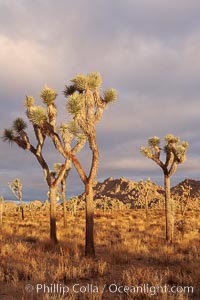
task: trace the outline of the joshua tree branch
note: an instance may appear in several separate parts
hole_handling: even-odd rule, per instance
[[[35,134],[36,137],[38,142],[36,150],[38,155],[40,155],[44,144],[45,139],[45,135],[42,132],[41,128],[36,125],[33,125]]]
[[[174,160],[168,172],[169,176],[171,176],[176,172],[177,166],[177,162]]]
[[[22,141],[19,137],[15,137],[14,140],[14,141],[17,145],[25,150],[28,150],[33,153],[36,158],[43,169],[44,171],[45,178],[47,182],[47,183],[50,187],[51,182],[51,178],[50,173],[48,166],[41,153],[39,154],[38,155],[37,151],[32,144],[28,143],[23,140]]]
[[[86,140],[87,139],[83,139],[83,140],[77,142],[77,144],[72,148],[71,153],[74,154],[78,154],[76,153],[80,152],[81,149],[85,146]]]
[[[163,170],[164,171],[165,170],[165,166],[161,160],[154,155],[152,155],[151,159],[157,163]]]
[[[55,147],[64,158],[67,158],[72,161],[80,177],[84,184],[87,180],[87,177],[79,161],[75,155],[70,152],[65,150],[60,139],[60,138],[57,133],[56,133],[52,130],[48,130],[48,134],[52,140],[54,144]]]
[[[167,151],[166,153],[166,157],[165,166],[167,169],[172,159],[172,155],[171,151]]]
[[[13,187],[12,183],[8,182],[8,185],[14,196],[18,199],[19,199],[19,191],[18,191]]]
[[[92,160],[90,173],[88,178],[94,180],[96,177],[98,167],[99,153],[99,152],[96,140],[96,134],[92,135],[94,136],[91,136],[88,138],[90,147],[92,151]]]
[[[55,188],[59,183],[60,181],[63,177],[66,172],[66,171],[68,168],[68,159],[66,159],[64,164],[62,165],[60,169],[57,177],[52,184]]]

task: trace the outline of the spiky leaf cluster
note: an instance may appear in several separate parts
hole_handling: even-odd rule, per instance
[[[117,91],[115,89],[111,88],[109,90],[108,88],[105,92],[104,90],[104,100],[106,103],[110,103],[115,101],[117,98]]]
[[[30,108],[31,107],[35,104],[35,100],[34,97],[30,96],[26,96],[25,100],[24,101],[24,105],[26,108]]]
[[[43,126],[44,122],[48,121],[47,120],[46,110],[41,106],[35,106],[30,113],[29,118],[32,123],[39,126]]]
[[[67,97],[71,95],[77,91],[77,90],[75,86],[76,85],[71,85],[67,86],[66,84],[64,91],[63,92],[66,98]]]
[[[13,129],[18,133],[19,133],[27,128],[27,125],[25,121],[21,118],[16,118],[18,119],[14,120],[13,125]]]
[[[12,129],[4,129],[2,137],[2,140],[5,142],[9,142],[11,145],[12,143],[13,142],[15,137],[14,133]]]
[[[165,136],[165,142],[166,144],[164,148],[165,153],[171,153],[172,157],[174,157],[175,161],[179,164],[184,162],[186,158],[186,152],[188,148],[188,143],[184,141],[182,142],[179,141],[181,140],[177,137],[176,137],[171,134]]]
[[[59,130],[61,134],[70,133],[74,135],[78,134],[80,132],[80,128],[78,127],[77,122],[75,122],[74,120],[68,123],[61,123],[61,125],[59,129]]]
[[[160,144],[160,138],[156,136],[152,137],[148,139],[148,144],[149,146],[155,148],[153,147],[158,147]]]
[[[175,144],[179,142],[179,138],[174,136],[175,135],[169,134],[168,133],[165,137],[165,141],[166,145],[170,144],[174,144],[175,142]]]
[[[87,138],[85,134],[83,133],[75,120],[72,121],[66,124],[64,123],[62,123],[59,129],[59,131],[63,137],[65,137],[66,140],[66,135],[69,139],[70,142],[73,138],[76,138],[78,143],[83,143]]]
[[[60,163],[54,163],[53,166],[54,170],[58,173],[60,170],[62,166],[62,164]]]
[[[153,157],[152,156],[152,150],[146,147],[141,147],[140,150],[141,153],[145,156],[149,158]]]
[[[62,122],[59,128],[59,132],[63,135],[64,134],[68,131],[68,124]]]
[[[80,132],[80,128],[75,120],[74,120],[68,123],[68,131],[75,136],[77,136]]]
[[[14,188],[17,189],[22,189],[23,186],[22,183],[21,183],[19,178],[15,178],[17,179],[14,179],[12,183]]]
[[[91,73],[87,76],[88,86],[89,89],[94,90],[99,89],[102,83],[102,79],[100,73],[96,72],[92,72],[94,73]]]
[[[83,105],[82,107],[82,105],[81,98],[80,100],[80,95],[77,93],[75,93],[70,96],[69,95],[69,99],[67,103],[67,111],[71,114],[76,116],[77,115],[81,113]]]
[[[176,147],[176,154],[178,158],[178,163],[183,163],[185,161],[186,157],[186,152],[188,148],[188,143],[186,142],[182,142],[181,144]]]
[[[41,98],[43,103],[48,105],[53,104],[57,96],[57,94],[53,89],[48,87],[49,86],[45,86],[41,93],[40,92],[40,96]]]
[[[186,150],[187,150],[189,146],[188,142],[184,141],[182,141],[181,146]]]
[[[87,89],[94,90],[99,89],[102,83],[102,79],[100,73],[96,72],[92,72],[94,73],[90,73],[87,75],[79,74],[71,80],[73,84],[74,85],[68,88],[67,87],[65,94],[69,95],[69,94],[73,88],[74,90],[74,88],[79,91],[83,91]]]
[[[88,86],[88,80],[87,76],[86,76],[82,74],[79,74],[71,80],[73,83],[75,88],[79,90],[86,90]]]

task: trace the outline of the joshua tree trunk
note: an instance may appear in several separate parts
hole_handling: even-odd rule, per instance
[[[170,176],[165,175],[164,177],[165,191],[165,207],[166,225],[166,239],[168,242],[172,242],[173,240],[174,222],[173,209],[173,205],[170,192]]]
[[[67,217],[66,202],[66,177],[64,176],[63,180],[61,182],[61,187],[62,191],[61,189],[62,198],[63,206],[64,222],[64,227],[68,226],[67,225]]]
[[[86,236],[85,255],[88,256],[95,256],[94,239],[94,213],[93,194],[93,185],[91,182],[87,182],[85,186],[86,200]]]
[[[145,206],[146,220],[148,224],[149,218],[148,203],[148,198],[149,192],[148,190],[145,196]]]
[[[19,198],[20,202],[20,206],[21,218],[23,222],[24,219],[24,211],[22,203],[22,194],[20,193]]]
[[[50,237],[51,241],[55,244],[57,243],[56,226],[56,207],[57,199],[56,201],[57,195],[57,187],[50,187],[50,196],[49,194],[50,200]]]
[[[21,204],[20,206],[21,216],[22,222],[24,219],[24,210]]]

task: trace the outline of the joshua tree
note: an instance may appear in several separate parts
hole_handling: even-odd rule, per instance
[[[189,184],[185,183],[184,182],[181,186],[180,184],[181,195],[179,196],[180,195],[176,196],[175,194],[175,199],[177,200],[179,208],[181,213],[182,218],[183,220],[187,209],[189,205],[192,201],[191,200],[191,192],[192,188]]]
[[[12,181],[13,182],[8,182],[8,185],[14,196],[18,199],[19,199],[20,203],[21,219],[24,220],[24,211],[22,203],[22,190],[23,186],[22,183],[21,183],[19,178],[17,178]]]
[[[80,202],[78,198],[79,197],[73,197],[68,201],[67,206],[67,208],[71,215],[74,217],[77,215],[78,203],[79,205],[81,210],[81,207]]]
[[[56,139],[60,141],[58,136],[56,132],[56,120],[57,112],[55,104],[55,100],[57,95],[55,91],[45,86],[43,90],[40,94],[42,102],[46,105],[46,109],[41,106],[35,106],[35,99],[31,96],[26,96],[25,102],[26,112],[27,117],[31,121],[35,135],[36,139],[36,146],[34,147],[31,143],[29,139],[28,135],[26,131],[27,125],[23,119],[18,118],[14,121],[11,129],[5,129],[3,135],[3,141],[7,141],[10,143],[15,143],[21,148],[25,150],[29,150],[35,157],[43,170],[45,179],[48,185],[50,194],[50,237],[53,242],[57,244],[56,227],[56,204],[57,188],[65,173],[68,163],[66,156],[59,173],[56,178],[52,180],[51,174],[47,163],[42,153],[45,140],[47,135],[50,135],[50,133],[55,137],[54,144]]]
[[[87,138],[92,155],[92,159],[88,177],[84,172],[84,177],[82,171],[78,166],[77,170],[81,179],[85,186],[86,208],[86,238],[85,255],[95,255],[94,242],[94,234],[93,230],[94,226],[94,219],[93,186],[96,180],[99,158],[99,152],[96,135],[96,128],[97,122],[101,120],[104,111],[108,104],[116,100],[117,96],[116,91],[112,88],[105,91],[102,97],[100,94],[100,89],[102,82],[100,74],[96,72],[97,73],[91,73],[87,75],[80,74],[71,80],[72,85],[66,87],[64,93],[68,100],[67,107],[68,112],[72,115],[75,126],[78,126],[87,137]]]
[[[135,183],[135,188],[139,193],[138,197],[138,201],[141,207],[145,207],[146,219],[148,223],[149,216],[148,212],[149,204],[149,199],[150,193],[152,197],[152,195],[155,191],[155,190],[152,185],[150,178],[149,177],[146,181],[140,180],[139,182]]]
[[[174,228],[174,204],[170,194],[170,178],[176,171],[179,164],[183,163],[186,159],[186,152],[188,148],[188,143],[184,141],[180,142],[179,138],[175,137],[171,134],[165,135],[165,144],[164,151],[166,155],[166,158],[164,162],[161,161],[160,156],[161,152],[160,143],[160,138],[155,136],[156,137],[149,138],[148,143],[150,147],[141,147],[141,151],[146,157],[151,159],[155,162],[160,166],[162,170],[164,175],[165,197],[165,204],[166,226],[166,240],[170,242],[174,241],[173,240]]]

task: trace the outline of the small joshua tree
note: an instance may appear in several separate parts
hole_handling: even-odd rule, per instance
[[[149,138],[148,143],[150,147],[142,147],[140,152],[148,158],[153,160],[157,165],[161,167],[164,175],[165,199],[165,205],[166,227],[166,240],[172,243],[174,232],[174,205],[173,200],[170,193],[170,178],[176,171],[179,164],[183,163],[186,159],[186,152],[188,148],[188,143],[184,141],[180,142],[179,138],[176,137],[171,134],[165,135],[165,142],[164,151],[166,158],[164,162],[161,161],[160,156],[161,152],[160,143],[160,138],[155,136],[156,137]]]
[[[141,207],[145,207],[146,219],[148,223],[149,216],[148,212],[149,206],[149,199],[150,193],[152,197],[152,195],[155,191],[152,186],[152,182],[151,182],[150,178],[145,181],[141,180],[139,182],[135,183],[135,187],[134,187],[139,193],[138,197],[138,201]]]
[[[175,222],[176,228],[182,235],[182,239],[183,237],[185,232],[189,229],[190,225],[191,225],[189,220],[186,220],[185,215],[187,209],[191,209],[192,205],[191,192],[192,188],[188,183],[184,183],[180,185],[180,195],[175,194],[174,197],[174,199],[176,203],[176,207],[180,210],[181,218]]]
[[[19,178],[17,178],[12,181],[13,182],[8,182],[8,185],[14,196],[18,199],[19,199],[20,203],[21,219],[24,220],[24,211],[22,201],[22,191],[23,187],[22,183],[21,183]]]
[[[192,187],[189,185],[185,183],[183,183],[180,187],[181,191],[181,195],[178,199],[178,202],[180,209],[182,217],[183,220],[185,215],[185,214],[191,200],[191,193]]]
[[[68,209],[73,217],[75,217],[77,215],[78,203],[78,197],[72,197],[68,202]],[[79,203],[80,205],[80,202]]]

